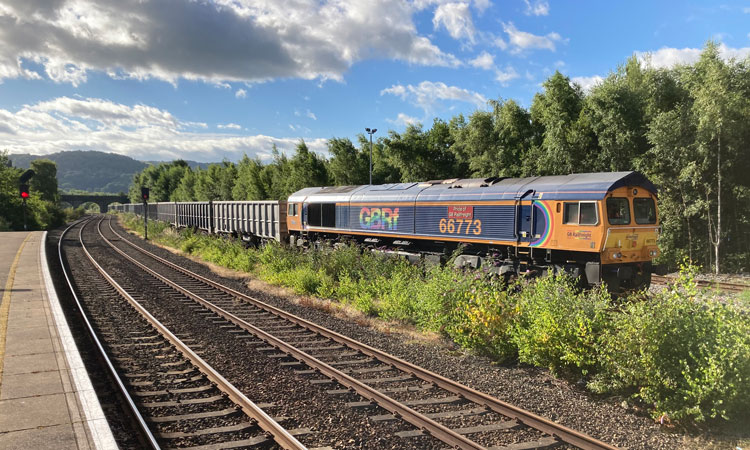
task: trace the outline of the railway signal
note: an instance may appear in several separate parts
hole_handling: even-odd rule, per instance
[[[36,174],[32,169],[27,169],[19,178],[19,194],[22,199],[23,203],[23,208],[24,230],[27,230],[26,205],[26,200],[30,197],[28,181]]]
[[[148,221],[148,201],[150,192],[148,187],[141,187],[141,197],[143,201],[144,215],[144,240],[148,240],[148,233],[147,229]]]

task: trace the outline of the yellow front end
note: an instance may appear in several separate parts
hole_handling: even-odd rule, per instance
[[[604,244],[601,255],[601,268],[602,280],[613,288],[637,289],[650,285],[652,260],[659,255],[657,242],[660,231],[655,194],[641,188],[629,186],[617,189],[609,194],[603,201],[602,209],[606,212]]]
[[[611,227],[607,229],[605,244],[602,256],[602,264],[630,263],[651,261],[659,255],[659,251],[657,245],[657,241],[660,229],[658,226],[653,226],[643,227],[639,226],[631,227],[621,227]]]

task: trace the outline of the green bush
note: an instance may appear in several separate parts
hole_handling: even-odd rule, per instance
[[[597,336],[604,326],[605,312],[610,300],[605,290],[596,289],[582,292],[575,287],[576,281],[563,273],[555,275],[551,274],[521,283],[521,289],[515,294],[516,316],[512,331],[512,339],[518,348],[519,358],[522,362],[549,368],[553,373],[570,377],[579,377],[590,373],[597,368]]]
[[[396,320],[409,323],[413,322],[416,305],[414,301],[415,296],[418,294],[423,277],[420,267],[412,265],[404,260],[393,261],[394,269],[388,278],[383,277],[379,277],[377,281],[380,293],[378,307],[380,316],[388,320]]]
[[[420,328],[434,332],[447,333],[446,329],[451,323],[452,318],[451,313],[462,299],[463,292],[470,288],[472,279],[466,272],[457,270],[450,266],[434,266],[428,270],[423,280],[419,280],[415,295],[413,299],[414,305],[414,315],[412,319]]]
[[[517,347],[513,341],[511,332],[516,315],[515,298],[499,278],[488,277],[479,275],[474,277],[470,287],[456,291],[455,296],[454,307],[449,316],[450,320],[445,329],[446,333],[457,343],[467,348],[472,349],[501,361],[514,358],[517,354]],[[466,277],[466,273],[458,276]]]
[[[603,369],[589,386],[597,392],[621,392],[630,393],[653,407],[652,413],[656,416],[666,415],[674,419],[690,419],[702,421],[708,418],[728,418],[740,412],[745,413],[750,400],[750,318],[735,308],[708,297],[697,289],[692,272],[688,268],[675,285],[644,300],[631,302],[612,315],[610,325],[600,338]]]

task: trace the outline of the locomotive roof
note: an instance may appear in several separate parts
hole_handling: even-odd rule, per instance
[[[626,172],[607,172],[521,178],[488,178],[437,180],[418,183],[399,183],[380,185],[351,186],[332,188],[305,188],[291,195],[289,201],[325,202],[366,201],[436,201],[459,200],[514,200],[522,197],[526,199],[536,198],[561,200],[568,199],[594,200],[604,198],[608,192],[623,186],[636,186],[657,194],[657,188],[642,173],[631,171]]]

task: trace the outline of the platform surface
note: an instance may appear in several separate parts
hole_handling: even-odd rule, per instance
[[[72,449],[117,448],[109,428],[69,330],[50,278],[43,246],[45,232],[1,232],[0,240],[0,449]]]

